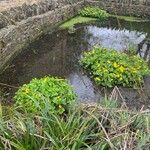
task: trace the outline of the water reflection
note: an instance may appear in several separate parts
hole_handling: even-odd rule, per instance
[[[119,28],[119,30],[115,28],[114,29],[110,28],[103,28],[105,27],[100,28],[96,26],[89,26],[85,29],[87,34],[85,35],[91,35],[86,37],[86,38],[90,44],[92,46],[96,44],[100,45],[104,47],[111,48],[118,50],[122,50],[120,51],[126,50],[131,46],[136,46],[140,43],[146,38],[147,34],[148,33],[143,33],[135,31],[130,31],[125,29],[121,30]]]
[[[92,82],[87,76],[79,73],[78,74],[76,73],[72,73],[74,74],[70,74],[68,78],[68,79],[73,87],[78,96],[78,99],[81,100],[83,101],[81,102],[92,102],[90,101],[94,102],[94,101],[96,102],[100,97],[100,96],[99,92],[95,90]]]
[[[138,45],[137,54],[149,63],[150,66],[150,40],[145,38],[145,39],[142,40]]]

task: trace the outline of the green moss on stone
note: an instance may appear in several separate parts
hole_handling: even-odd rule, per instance
[[[144,20],[140,18],[131,16],[123,16],[113,15],[109,15],[112,17],[116,17],[114,18],[120,19],[131,22],[145,22],[149,20]]]
[[[94,21],[98,20],[95,18],[85,17],[79,16],[77,16],[73,18],[60,25],[60,28],[63,29],[68,29],[73,28],[76,24],[85,23],[93,21]]]

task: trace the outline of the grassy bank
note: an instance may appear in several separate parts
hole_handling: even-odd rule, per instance
[[[36,149],[37,150],[45,150],[43,149],[52,150],[80,150],[99,150],[114,149],[118,150],[123,149],[134,149],[139,150],[144,149],[148,150],[150,147],[150,134],[150,113],[147,111],[130,111],[126,108],[120,107],[116,101],[104,98],[101,105],[78,105],[70,107],[68,111],[60,115],[51,113],[48,113],[46,109],[42,109],[40,114],[37,115],[29,113],[22,113],[16,110],[19,108],[12,108],[1,106],[0,123],[0,149],[30,150]]]

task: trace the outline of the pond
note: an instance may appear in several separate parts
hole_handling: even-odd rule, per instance
[[[91,50],[93,46],[98,45],[109,48],[113,48],[119,51],[126,51],[130,47],[135,48],[140,56],[149,62],[150,55],[149,49],[150,45],[150,41],[147,39],[150,39],[150,22],[128,22],[123,20],[111,19],[109,21],[103,22],[94,22],[85,24],[77,25],[73,34],[69,33],[67,29],[62,30],[57,29],[51,33],[51,32],[44,35],[31,44],[21,53],[14,59],[9,67],[4,73],[0,75],[0,82],[6,84],[13,86],[18,87],[25,83],[27,83],[33,78],[39,78],[47,75],[56,76],[62,77],[67,79],[73,87],[78,97],[78,100],[82,102],[95,102],[102,97],[105,93],[110,94],[111,89],[100,88],[96,87],[92,81],[85,73],[80,66],[78,62],[81,57],[83,52]],[[118,88],[121,94],[126,102],[128,106],[139,108],[143,105],[146,109],[150,107],[150,96],[148,90],[150,90],[150,82],[149,77],[146,82],[147,85],[145,90],[138,90],[126,88]],[[0,86],[2,92],[3,90],[9,102],[13,98],[14,93],[17,89],[12,87]]]

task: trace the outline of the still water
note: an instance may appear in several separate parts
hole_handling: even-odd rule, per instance
[[[8,69],[4,73],[0,75],[0,82],[18,87],[25,83],[27,83],[33,78],[39,78],[48,75],[61,77],[66,78],[73,87],[78,97],[78,100],[84,102],[94,102],[98,100],[104,93],[105,89],[96,87],[92,81],[85,73],[79,65],[78,61],[82,56],[82,52],[91,50],[93,46],[98,45],[109,48],[113,48],[119,51],[126,51],[130,47],[135,48],[143,58],[149,61],[149,47],[150,41],[147,39],[150,39],[150,22],[140,23],[129,22],[118,20],[111,19],[105,23],[95,22],[87,24],[78,25],[74,28],[76,28],[75,33],[70,34],[67,30],[62,30],[58,29],[41,37],[37,40],[29,45],[26,49],[15,58]],[[122,94],[128,105],[136,106],[139,107],[143,105],[149,108],[150,102],[149,97],[145,93],[137,92],[137,90],[131,89],[119,88]],[[1,86],[1,90],[4,91],[7,96],[8,100],[13,96],[16,89],[7,87]]]

